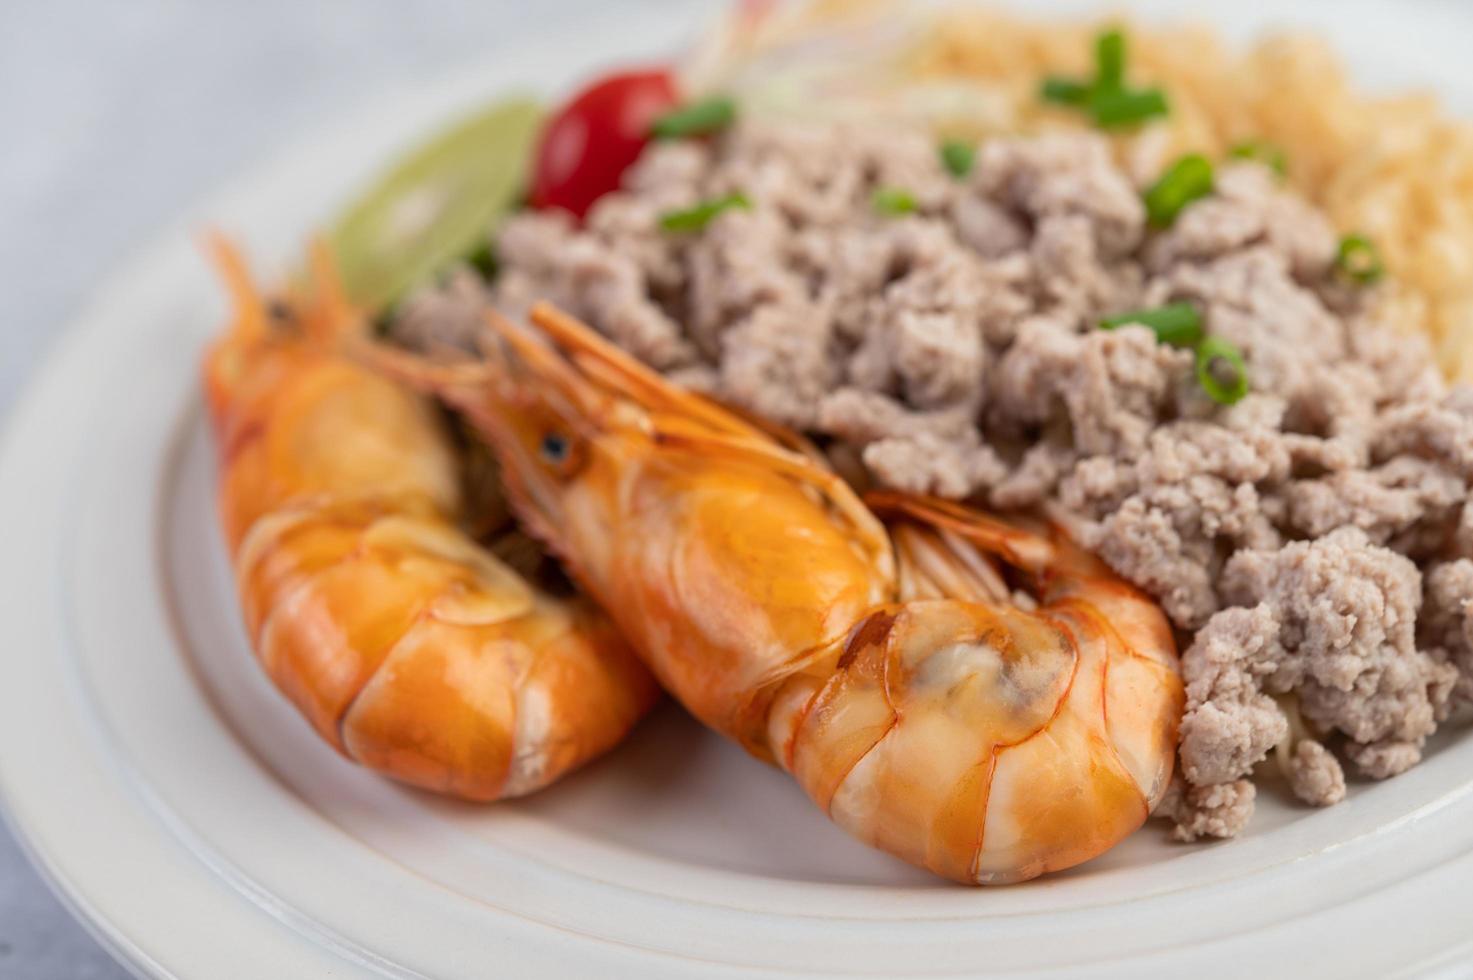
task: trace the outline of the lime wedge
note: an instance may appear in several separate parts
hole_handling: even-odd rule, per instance
[[[482,245],[498,219],[512,208],[522,190],[543,111],[531,100],[508,100],[477,112],[403,157],[342,214],[328,234],[350,299],[370,310],[380,310]]]

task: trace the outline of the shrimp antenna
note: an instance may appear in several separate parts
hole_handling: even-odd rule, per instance
[[[602,384],[652,412],[679,414],[698,421],[719,432],[749,436],[761,434],[759,430],[723,407],[690,391],[677,387],[573,317],[547,302],[538,302],[530,311],[530,320],[556,343],[582,371]]]
[[[486,324],[514,355],[533,371],[539,380],[543,381],[576,410],[570,416],[596,421],[604,412],[593,391],[575,369],[556,351],[526,329],[493,309],[488,309],[485,316]],[[498,354],[504,370],[511,370],[500,350]]]
[[[204,247],[209,254],[231,297],[235,318],[230,333],[241,343],[249,343],[265,335],[269,329],[266,302],[253,280],[242,252],[229,238],[219,231],[211,231],[206,238]]]
[[[310,303],[305,321],[305,328],[313,339],[324,343],[338,340],[355,332],[362,332],[365,323],[362,313],[350,302],[333,250],[321,236],[313,238],[309,247],[310,285]]]

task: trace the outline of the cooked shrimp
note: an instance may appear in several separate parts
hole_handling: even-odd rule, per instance
[[[895,534],[835,475],[724,409],[677,389],[567,317],[544,305],[532,317],[560,352],[503,320],[495,326],[505,346],[480,370],[447,369],[384,353],[385,367],[454,403],[498,451],[513,504],[527,527],[564,558],[573,576],[607,609],[662,682],[700,720],[789,771],[833,820],[860,839],[948,877],[968,883],[1011,882],[1068,867],[1100,854],[1141,825],[1168,786],[1183,695],[1171,631],[1161,610],[1050,527],[1014,525],[944,503],[889,495],[874,498]]]
[[[462,510],[456,458],[432,404],[347,357],[345,350],[364,322],[345,305],[324,255],[317,258],[316,297],[301,309],[269,308],[252,287],[239,256],[222,242],[216,255],[235,298],[234,323],[206,356],[205,385],[220,454],[219,507],[250,639],[268,675],[327,741],[349,758],[411,784],[470,799],[487,800],[532,792],[615,745],[655,700],[654,683],[606,618],[585,600],[551,597],[520,577],[456,527]]]

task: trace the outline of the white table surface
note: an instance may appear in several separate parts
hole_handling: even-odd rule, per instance
[[[300,138],[344,110],[445,67],[489,57],[536,21],[566,18],[574,30],[578,12],[605,6],[597,0],[448,0],[431,5],[400,0],[254,0],[248,3],[199,3],[194,0],[6,0],[0,38],[0,277],[7,298],[0,328],[0,417],[8,411],[54,339],[104,274],[179,211],[284,143]],[[9,980],[92,980],[128,976],[71,918],[30,868],[11,834],[0,824],[0,976]],[[631,5],[658,6],[663,0],[618,0]]]

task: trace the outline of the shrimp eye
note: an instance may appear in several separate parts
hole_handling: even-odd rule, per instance
[[[560,434],[550,432],[543,436],[538,450],[546,462],[555,465],[560,465],[566,462],[570,455],[571,448],[567,438]]]

